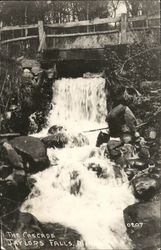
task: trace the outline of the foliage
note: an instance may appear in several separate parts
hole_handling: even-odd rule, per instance
[[[9,105],[12,98],[16,98],[16,100],[19,96],[20,79],[21,73],[21,69],[17,62],[15,62],[15,60],[8,58],[10,57],[4,56],[4,52],[0,52],[0,113],[1,113],[5,112],[8,108]]]
[[[97,18],[103,18],[109,16],[109,1],[102,0],[100,1],[95,1],[88,0],[84,1],[4,1],[0,2],[0,20],[2,20],[4,25],[14,25],[27,24],[34,23],[41,19],[49,23],[55,23],[68,22],[78,20],[84,20]]]
[[[160,77],[159,72],[160,68],[158,63],[160,59],[160,47],[156,44],[136,43],[127,47],[127,60],[128,60],[124,66],[124,70],[127,72],[127,76],[132,82],[137,83],[144,81],[160,80],[159,79]]]
[[[117,104],[121,103],[129,106],[137,117],[143,121],[152,121],[155,119],[152,119],[154,113],[158,111],[161,105],[161,96],[160,67],[159,63],[160,59],[160,53],[161,47],[156,44],[136,43],[136,44],[120,46],[121,47],[106,48],[106,66],[105,70],[106,80],[106,90],[108,98],[107,103],[107,107],[110,111]],[[134,90],[138,90],[141,95],[137,96]],[[128,94],[126,90],[130,90]]]
[[[39,19],[43,18],[43,14],[45,10],[46,3],[45,3],[42,1],[38,2],[38,1],[4,1],[0,3],[0,15],[2,22],[3,20],[3,25],[12,25],[29,24],[37,22]]]
[[[161,47],[156,44],[147,44],[143,42],[141,43],[136,43],[129,45],[123,45],[119,47],[120,48],[114,46],[111,52],[111,48],[106,48],[106,71],[106,75],[119,78],[131,83],[131,85],[136,86],[138,87],[140,82],[146,81],[159,80],[160,78],[160,68],[158,63],[160,59],[160,51]]]
[[[132,16],[143,15],[151,15],[158,14],[160,10],[160,1],[158,0],[154,0],[150,1],[146,0],[125,0],[125,2],[128,14]]]

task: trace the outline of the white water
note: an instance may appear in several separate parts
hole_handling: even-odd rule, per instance
[[[127,249],[132,248],[131,243],[126,233],[123,216],[123,209],[134,202],[134,198],[130,189],[124,173],[122,173],[122,178],[116,178],[112,162],[105,158],[102,150],[95,147],[97,133],[87,133],[90,141],[90,145],[85,145],[82,147],[76,147],[70,148],[68,144],[66,148],[57,150],[49,149],[48,153],[51,163],[51,167],[35,175],[36,183],[36,187],[28,199],[23,205],[22,210],[30,212],[43,222],[57,222],[77,230],[82,236],[86,243],[87,249]],[[76,134],[85,130],[108,126],[104,123],[106,112],[105,114],[106,107],[104,89],[104,80],[101,78],[80,78],[76,79],[65,79],[57,80],[54,84],[54,89],[53,108],[49,116],[48,123],[48,128],[55,124],[65,125],[69,133]],[[87,168],[92,164],[99,166],[103,169],[103,178],[98,178],[95,172]],[[80,185],[79,192],[70,192]],[[45,135],[47,128],[41,132],[41,136]],[[56,166],[55,164],[55,157],[59,158]]]

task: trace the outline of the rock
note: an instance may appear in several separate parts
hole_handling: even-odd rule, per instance
[[[0,178],[4,179],[9,175],[11,174],[12,170],[12,168],[7,165],[1,165],[0,168]]]
[[[21,63],[23,69],[26,69],[24,68],[29,69],[31,70],[33,67],[40,67],[40,63],[37,61],[32,59],[22,58]]]
[[[128,133],[125,133],[121,135],[121,141],[126,144],[130,143],[132,140],[132,135]]]
[[[44,145],[41,141],[40,139],[34,137],[26,136],[22,136],[12,139],[10,142],[12,146],[21,156],[28,169],[26,170],[31,173],[35,173],[42,170],[43,170],[50,166],[49,165],[50,163],[47,155],[47,151]]]
[[[56,72],[56,68],[54,67],[55,68],[51,68],[47,70],[46,71],[49,79],[53,79],[54,75],[55,77]]]
[[[110,135],[101,131],[98,135],[96,143],[96,147],[100,147],[103,143],[107,143],[109,141],[110,137]]]
[[[127,160],[133,158],[135,154],[135,147],[133,145],[126,143],[128,144],[124,144],[121,148],[121,150],[125,159]]]
[[[25,173],[23,170],[13,170],[13,172],[3,180],[4,181],[0,183],[0,191],[2,195],[2,197],[13,200],[14,201],[19,202],[23,201],[30,192],[30,187],[29,189]]]
[[[36,217],[29,213],[23,212],[23,213],[18,210],[14,211],[16,212],[12,212],[10,216],[5,216],[2,220],[4,227],[2,227],[4,238],[3,245],[6,249],[11,250],[14,248],[8,248],[8,244],[7,239],[13,239],[17,245],[21,240],[21,249],[26,250],[36,249],[47,250],[59,250],[80,249],[80,248],[77,248],[77,243],[82,243],[81,248],[82,250],[86,250],[85,249],[81,235],[76,231],[70,228],[64,226],[58,223],[41,223]]]
[[[121,148],[122,143],[119,141],[114,140],[110,140],[107,144],[107,148],[109,152],[109,154],[111,158],[112,159],[116,159],[120,157],[121,155],[120,146]]]
[[[156,129],[154,127],[148,126],[147,128],[146,126],[143,132],[143,136],[147,139],[146,140],[150,141],[148,140],[154,141],[156,139],[157,135]]]
[[[157,133],[155,132],[157,131],[153,130],[151,131],[150,132],[149,137],[150,139],[155,140],[156,138]]]
[[[65,146],[68,142],[68,137],[64,134],[66,133],[57,132],[59,133],[56,133],[54,134],[43,138],[42,141],[47,148],[61,148],[65,147]]]
[[[150,158],[150,154],[148,148],[144,147],[141,147],[139,150],[138,156],[139,156],[141,160],[148,160]]]
[[[148,200],[149,199],[154,195],[158,188],[158,184],[156,179],[149,177],[151,176],[141,175],[136,175],[134,179],[133,177],[132,184],[134,189],[134,193],[136,197],[136,198],[144,200]]]
[[[63,126],[53,125],[53,126],[49,128],[48,133],[53,134],[60,132],[62,132],[63,128],[64,130]]]
[[[125,122],[128,128],[130,128],[130,130],[132,133],[136,132],[136,126],[137,124],[135,116],[132,111],[131,111],[129,107],[126,106],[125,112],[124,116]]]
[[[1,157],[5,162],[9,164],[13,167],[17,169],[22,169],[24,168],[22,158],[15,150],[8,142],[4,142],[2,148]]]
[[[129,236],[132,240],[134,245],[133,249],[137,249],[152,250],[159,249],[160,245],[160,201],[153,201],[151,202],[141,203],[137,203],[133,205],[128,206],[124,211],[124,216],[125,224],[127,228],[127,232]]]
[[[40,66],[33,66],[31,70],[34,76],[38,76],[41,72],[42,74],[42,68],[41,70]]]
[[[156,166],[154,162],[150,162],[148,165],[148,170],[149,172],[153,172],[156,168]]]
[[[91,163],[88,165],[88,170],[92,170],[92,171],[96,172],[97,176],[98,177],[102,177],[104,173],[104,172],[101,166],[99,165],[101,164]]]
[[[115,178],[118,179],[122,179],[123,175],[122,177],[122,174],[120,165],[116,164],[114,167]]]
[[[118,148],[122,146],[122,142],[117,140],[111,140],[107,143],[107,147],[110,152],[112,150]]]
[[[36,122],[36,114],[34,113],[29,116],[29,120],[30,124],[29,125],[30,134],[35,133],[39,132],[38,131],[38,126]]]
[[[134,174],[135,174],[133,169],[127,168],[129,169],[125,170],[126,173],[128,177],[129,182],[134,176]]]
[[[145,162],[137,160],[136,162],[135,160],[134,167],[141,171],[142,170],[146,169],[148,166]]]
[[[81,182],[80,177],[79,179],[79,174],[78,172],[74,170],[70,175],[70,193],[75,195],[80,194]]]
[[[70,143],[70,147],[74,147],[75,146],[80,147],[85,145],[89,145],[89,141],[87,137],[84,135],[80,133],[76,136],[71,136],[70,140],[69,138]]]
[[[33,79],[33,74],[32,73],[29,69],[25,68],[23,71],[23,77],[26,78]]]

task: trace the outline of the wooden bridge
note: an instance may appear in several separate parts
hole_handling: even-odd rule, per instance
[[[103,48],[108,45],[129,44],[127,43],[139,42],[143,40],[150,41],[150,43],[160,41],[160,15],[150,16],[140,16],[127,18],[127,14],[122,14],[120,17],[89,20],[76,22],[53,24],[44,24],[42,20],[36,24],[17,26],[8,26],[6,27],[0,26],[0,46],[10,51],[11,56],[20,56],[27,51],[30,51],[31,56],[38,52],[42,52],[42,62],[48,61],[53,63],[57,62],[72,61],[88,61],[95,60],[99,61],[103,60],[104,53]]]

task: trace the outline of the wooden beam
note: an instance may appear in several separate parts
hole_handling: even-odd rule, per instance
[[[147,20],[155,20],[159,19],[160,21],[160,14],[157,15],[151,16],[146,17],[149,19]]]
[[[127,14],[122,14],[121,17],[121,44],[125,44],[127,41]]]
[[[39,39],[39,46],[38,50],[39,52],[44,49],[46,48],[46,34],[45,33],[43,21],[38,21],[38,25]]]
[[[38,28],[38,24],[33,24],[31,25],[25,25],[17,26],[19,25],[15,26],[8,26],[2,27],[2,32],[5,31],[17,30],[28,29]]]
[[[49,38],[69,37],[82,36],[98,35],[101,34],[108,34],[119,33],[119,30],[118,29],[114,29],[116,30],[104,31],[93,32],[85,33],[81,33],[65,34],[57,34],[59,35],[51,34],[47,34],[46,37]]]
[[[133,27],[128,29],[128,31],[145,31],[151,29],[160,29],[160,26],[151,26],[147,27]]]
[[[147,17],[145,16],[138,16],[136,17],[132,17],[128,18],[128,21],[132,22],[139,21],[146,20]]]
[[[128,21],[133,22],[138,21],[142,21],[147,19],[150,20],[155,20],[160,19],[160,15],[148,16],[143,15],[143,16],[130,17],[129,16]]]
[[[95,19],[90,21],[90,20],[81,21],[73,22],[66,23],[62,23],[56,24],[58,23],[52,24],[48,24],[44,25],[45,27],[56,28],[69,28],[76,27],[87,26],[96,25],[109,23],[113,23],[120,22],[120,17],[115,17],[117,18],[111,18]]]
[[[12,42],[22,41],[31,39],[35,39],[38,38],[38,35],[33,35],[35,36],[20,37],[6,40],[0,42],[1,45]]]
[[[3,24],[1,20],[0,22],[0,42],[1,40],[2,28]]]
[[[39,45],[38,52],[39,52],[45,49],[46,47],[46,36],[45,32],[44,32],[40,42]]]

